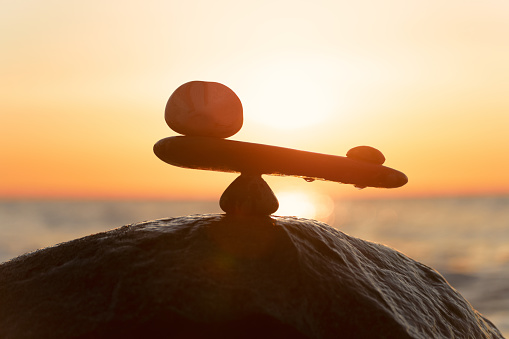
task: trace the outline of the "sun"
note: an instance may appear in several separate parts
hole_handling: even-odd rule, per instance
[[[333,65],[317,57],[304,57],[280,56],[260,62],[259,67],[253,70],[249,92],[250,96],[242,100],[250,111],[246,118],[271,128],[282,130],[289,130],[305,128],[325,122],[338,109],[338,94],[334,91]]]
[[[290,190],[288,191],[282,191],[276,193],[279,203],[279,208],[275,214],[279,216],[292,216],[311,219],[315,219],[326,222],[329,221],[334,210],[334,204],[331,198],[328,196],[314,192],[308,192],[297,190]]]

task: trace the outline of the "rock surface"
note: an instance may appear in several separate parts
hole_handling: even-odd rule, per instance
[[[0,338],[118,338],[123,337],[226,338],[502,338],[495,326],[481,315],[434,270],[387,247],[348,236],[324,224],[311,220],[288,218],[249,217],[215,214],[182,217],[144,222],[75,240],[22,256],[0,265]]]

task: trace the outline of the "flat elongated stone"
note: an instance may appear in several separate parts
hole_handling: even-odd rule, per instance
[[[165,111],[165,119],[169,127],[178,133],[186,135],[205,136],[223,138],[231,137],[241,129],[243,122],[243,111],[241,101],[233,91],[225,85],[214,82],[192,81],[182,85],[173,92],[167,103]]]
[[[408,180],[406,175],[394,169],[380,165],[359,161],[345,157],[303,151],[280,147],[222,139],[201,137],[178,136],[166,138],[159,141],[154,145],[154,152],[162,160],[173,165],[186,168],[232,172],[294,176],[307,178],[308,180],[317,179],[332,181],[363,187],[394,188],[405,185]]]

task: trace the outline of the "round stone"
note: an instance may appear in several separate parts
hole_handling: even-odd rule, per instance
[[[220,199],[220,206],[222,210],[229,214],[242,215],[269,215],[277,211],[279,204],[277,199],[273,192],[266,182],[262,179],[260,175],[256,175],[240,174],[228,187],[224,192]]]
[[[168,100],[165,111],[165,119],[169,127],[176,132],[184,135],[226,138],[231,136],[238,132],[241,128],[243,123],[243,108],[240,100],[234,92],[229,88],[222,84],[214,82],[196,81],[192,81],[182,85],[175,90]]]
[[[383,154],[377,149],[369,146],[358,146],[349,150],[346,155],[349,158],[357,160],[374,164],[381,165],[385,162],[385,158]]]

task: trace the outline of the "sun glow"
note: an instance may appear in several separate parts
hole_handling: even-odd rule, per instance
[[[335,65],[316,56],[301,57],[297,58],[289,56],[260,61],[260,67],[253,70],[252,83],[248,92],[249,97],[243,98],[245,107],[251,111],[246,114],[246,119],[251,119],[255,122],[273,128],[283,130],[291,130],[303,128],[322,123],[328,119],[338,107],[338,93],[334,93],[332,88],[338,88],[332,85],[333,79],[332,75]]]
[[[283,216],[294,216],[304,218],[314,219],[326,222],[330,222],[334,209],[334,205],[333,201],[329,196],[312,192],[296,191],[283,191],[276,193],[279,203],[279,208],[276,213],[276,215]]]

